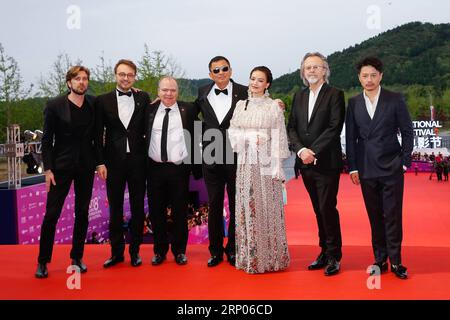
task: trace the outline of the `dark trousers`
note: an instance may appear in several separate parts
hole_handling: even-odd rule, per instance
[[[144,211],[145,183],[145,157],[128,154],[125,159],[121,164],[121,166],[107,167],[107,178],[106,182],[107,188],[107,193],[110,209],[109,235],[111,244],[111,255],[120,257],[124,255],[125,246],[124,231],[123,227],[124,221],[124,212],[123,208],[125,187],[128,186],[129,198],[131,214],[131,221],[129,222],[131,237],[129,249],[130,255],[139,253],[140,244],[142,243],[143,235],[144,220],[145,216]]]
[[[316,217],[319,233],[319,244],[323,252],[328,257],[332,257],[340,261],[342,257],[342,243],[340,225],[339,213],[337,209],[337,195],[339,186],[340,174],[339,170],[327,171],[320,171],[314,168],[302,168],[301,172],[304,184],[309,194]]]
[[[189,185],[190,166],[182,164],[178,165],[171,163],[157,163],[148,157],[147,166],[147,185],[150,213],[150,217],[153,229],[154,241],[154,253],[165,256],[169,249],[169,244],[171,243],[171,250],[174,256],[186,252],[188,237],[187,214],[188,207]],[[169,233],[167,221],[167,209],[170,205],[173,225],[171,232],[171,241],[169,239]]]
[[[371,227],[372,235],[372,243],[375,260],[378,262],[386,261],[388,257],[392,264],[401,264],[402,222],[402,207],[404,183],[404,178],[403,173],[401,173],[393,176],[368,179],[361,179],[361,184],[363,196]]]
[[[223,245],[224,231],[224,221],[223,217],[224,207],[224,198],[225,186],[227,191],[230,216],[228,231],[228,241],[224,251],[228,254],[235,254],[235,215],[236,171],[236,165],[216,164],[214,165],[203,165],[203,175],[206,185],[208,194],[209,202],[208,229],[209,239],[209,250],[212,256],[222,256],[224,249]]]
[[[59,172],[54,172],[55,181],[56,185],[51,185],[50,190],[47,195],[46,211],[41,228],[40,243],[38,261],[40,263],[47,263],[51,262],[56,226],[62,211],[63,206],[73,180],[74,184],[75,200],[75,219],[70,257],[73,259],[80,259],[83,257],[84,247],[88,225],[88,218],[89,204],[91,199],[94,173],[94,169],[90,170],[76,169],[71,171],[61,173]]]

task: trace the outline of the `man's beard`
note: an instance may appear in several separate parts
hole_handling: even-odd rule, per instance
[[[307,77],[307,80],[310,85],[312,84],[316,84],[319,80],[320,79],[316,76],[309,76],[311,77]]]
[[[83,91],[75,89],[76,88],[71,88],[71,91],[75,93],[76,94],[80,95],[84,95],[87,91],[87,89],[86,87]]]

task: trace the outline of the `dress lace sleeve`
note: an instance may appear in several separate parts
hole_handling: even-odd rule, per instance
[[[274,102],[271,109],[273,115],[272,122],[271,138],[272,164],[272,177],[277,179],[284,180],[284,173],[282,167],[282,160],[288,158],[290,155],[288,147],[288,143],[285,122],[283,111],[279,107],[278,103]]]
[[[240,123],[242,119],[240,119],[241,115],[240,114],[243,107],[244,101],[240,100],[237,104],[231,120],[230,121],[230,126],[228,130],[228,134],[231,146],[234,152],[239,153],[245,151],[245,130]]]

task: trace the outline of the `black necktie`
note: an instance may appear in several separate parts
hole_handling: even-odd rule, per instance
[[[162,129],[161,144],[161,158],[162,162],[167,162],[168,160],[167,147],[168,124],[169,120],[169,112],[172,110],[169,108],[165,108],[166,113],[163,119]]]
[[[125,95],[129,97],[133,96],[132,95],[132,91],[124,92],[123,92],[119,90],[117,90],[119,97],[123,95]]]
[[[221,93],[226,94],[224,95],[228,95],[228,90],[226,89],[222,90],[218,89],[215,89],[215,94],[218,95]]]

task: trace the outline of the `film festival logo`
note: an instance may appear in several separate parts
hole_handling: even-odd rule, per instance
[[[439,129],[443,127],[440,122],[433,120],[428,121],[413,121],[414,139],[414,149],[431,148],[438,148],[442,147],[442,137],[438,137]]]
[[[80,30],[81,28],[81,9],[79,6],[75,5],[71,5],[67,7],[66,12],[68,15],[66,23],[67,28],[70,30]]]

